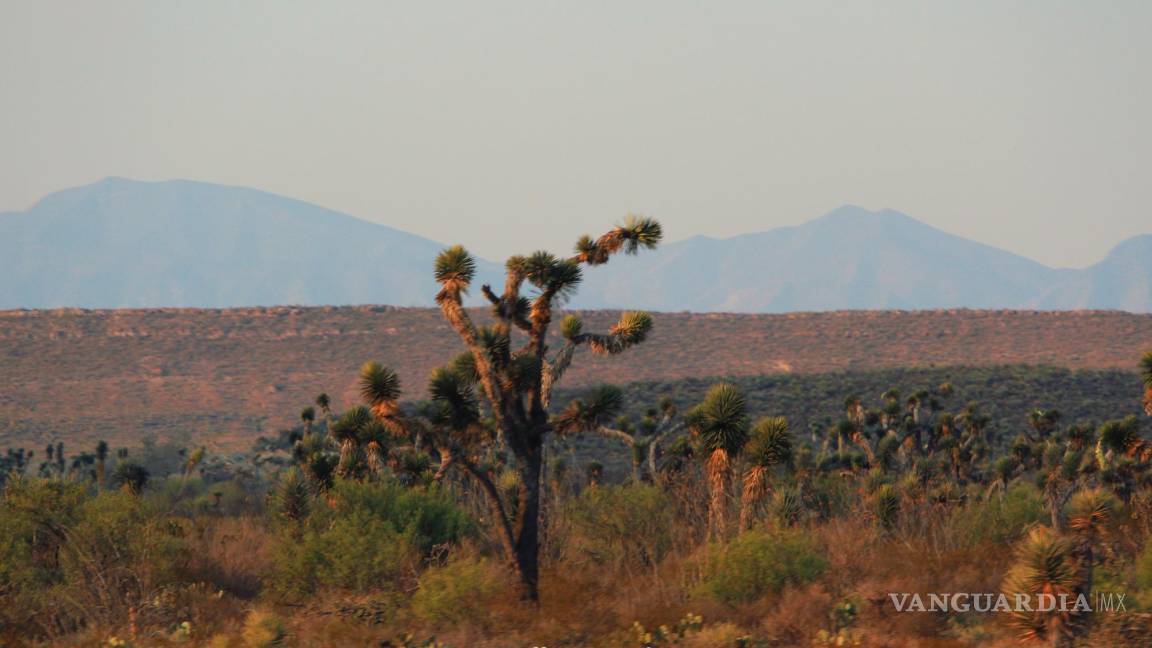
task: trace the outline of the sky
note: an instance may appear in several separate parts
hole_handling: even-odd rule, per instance
[[[24,210],[47,193],[113,176],[150,180],[181,178],[255,187],[316,203],[447,243],[463,243],[489,259],[541,248],[563,253],[583,233],[597,234],[633,211],[660,218],[671,241],[699,234],[720,237],[802,223],[845,203],[897,209],[934,226],[1056,266],[1080,267],[1096,262],[1123,238],[1152,231],[1152,1],[981,0],[884,2],[799,0],[740,2],[501,2],[127,1],[78,2],[0,0],[0,210]]]

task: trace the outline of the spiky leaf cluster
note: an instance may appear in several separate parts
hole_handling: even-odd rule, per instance
[[[361,369],[360,380],[360,392],[362,397],[367,404],[375,409],[385,405],[394,404],[402,393],[398,374],[393,370],[374,361],[370,361],[364,364]]]
[[[1063,594],[1073,597],[1081,584],[1079,566],[1074,556],[1074,548],[1070,541],[1061,537],[1048,528],[1040,526],[1032,529],[1028,535],[1016,548],[1016,564],[1009,570],[1001,591],[1010,598],[1023,594],[1034,598],[1044,593],[1058,598]],[[1019,628],[1023,639],[1044,640],[1054,641],[1053,633],[1068,636],[1074,632],[1077,622],[1075,615],[1058,611],[1044,612],[1015,609],[1012,618],[1013,623]]]
[[[362,406],[357,406],[350,409],[334,421],[329,433],[333,439],[341,443],[358,441],[364,427],[374,420],[369,408]]]
[[[1115,516],[1120,507],[1120,502],[1111,491],[1101,488],[1094,488],[1077,492],[1070,500],[1069,505],[1068,523],[1072,530],[1085,535],[1094,536],[1102,532]]]
[[[141,493],[149,481],[151,476],[149,471],[143,466],[137,463],[125,461],[119,463],[113,473],[111,479],[111,484],[116,487],[122,488],[132,494],[137,495]]]
[[[1103,424],[1099,431],[1099,444],[1106,450],[1111,450],[1118,453],[1126,453],[1142,441],[1139,432],[1139,422],[1134,415],[1123,419],[1109,421]]]
[[[589,345],[594,353],[613,355],[620,353],[635,345],[644,341],[651,330],[653,324],[651,316],[645,312],[630,312],[622,313],[617,323],[612,326],[608,335],[604,336],[592,336],[589,340]]]
[[[580,317],[569,313],[561,322],[560,327],[561,335],[568,340],[572,340],[581,334],[583,330],[583,323]]]
[[[479,422],[480,418],[479,407],[474,388],[475,381],[468,375],[448,366],[434,370],[429,380],[428,390],[433,406],[429,415],[433,424],[444,426],[457,431],[462,431]]]
[[[466,292],[475,274],[476,266],[475,259],[461,246],[457,245],[442,251],[435,260],[434,269],[435,278],[442,286],[441,296],[449,295],[456,296]]]
[[[566,409],[554,418],[553,426],[560,433],[574,433],[594,430],[612,420],[622,410],[624,397],[623,392],[620,388],[610,385],[601,385],[594,388],[585,396],[570,403]]]
[[[511,354],[511,341],[507,331],[485,326],[478,329],[478,341],[485,350],[489,361],[493,366],[502,368],[506,366]]]
[[[524,259],[521,266],[523,277],[530,283],[539,289],[553,295],[560,301],[566,300],[576,289],[582,280],[582,271],[577,262],[565,259],[559,259],[550,253],[538,251]]]
[[[275,515],[282,519],[294,522],[299,522],[307,517],[311,501],[311,494],[307,484],[300,471],[296,469],[289,469],[281,478],[272,494],[271,508]]]
[[[900,496],[890,484],[884,484],[877,489],[873,496],[873,509],[878,524],[885,529],[892,529],[898,520],[900,509]]]
[[[300,420],[306,424],[309,424],[315,421],[316,412],[314,407],[309,406],[302,409],[300,415]]]
[[[747,402],[743,394],[735,385],[724,383],[714,386],[707,392],[703,402],[686,414],[686,421],[690,427],[700,440],[702,447],[708,452],[723,450],[734,457],[748,440]]]
[[[753,426],[745,452],[746,457],[753,464],[765,467],[789,464],[793,458],[793,438],[786,419],[782,417],[766,417],[761,419]]]

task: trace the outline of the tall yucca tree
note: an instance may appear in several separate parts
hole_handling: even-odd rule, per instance
[[[103,490],[106,484],[107,472],[106,464],[109,452],[109,447],[106,441],[101,440],[97,443],[95,452],[96,460],[96,482],[98,490]]]
[[[709,486],[709,533],[715,536],[723,535],[726,525],[727,498],[731,476],[732,461],[739,455],[748,439],[748,422],[746,400],[743,394],[735,385],[724,383],[713,386],[706,394],[704,400],[686,415],[689,428],[698,439],[705,458],[705,469]]]
[[[857,395],[851,395],[845,399],[844,406],[846,425],[843,426],[843,432],[847,434],[852,442],[862,449],[871,467],[876,463],[874,452],[865,434],[866,412],[861,398]]]
[[[325,424],[327,430],[332,426],[332,418],[331,399],[327,393],[320,393],[315,399],[315,405],[325,417]]]
[[[316,416],[316,411],[314,407],[309,406],[302,409],[300,416],[300,418],[304,427],[304,435],[308,436],[312,433],[312,429]]]
[[[386,429],[398,436],[402,436],[406,430],[400,415],[399,400],[402,392],[399,378],[396,372],[373,361],[364,364],[361,369],[360,384],[361,395],[375,420],[379,421]]]
[[[744,476],[741,501],[740,528],[745,530],[751,526],[755,505],[769,492],[771,472],[776,466],[790,464],[793,458],[793,438],[786,419],[782,417],[767,417],[758,421],[753,428],[744,453],[750,466]]]
[[[1152,416],[1152,351],[1148,351],[1143,356],[1140,364],[1144,390],[1143,404],[1145,413],[1149,416]]]
[[[356,406],[347,411],[334,421],[331,427],[330,435],[340,448],[340,457],[337,469],[337,473],[342,477],[349,478],[356,476],[360,471],[363,452],[360,443],[364,429],[372,420],[372,415],[366,406]]]
[[[1016,563],[1010,568],[1001,589],[1011,602],[1019,594],[1028,596],[1033,609],[1039,608],[1038,597],[1044,595],[1056,597],[1057,606],[1055,610],[1046,612],[1017,609],[1013,612],[1012,622],[1019,629],[1021,639],[1027,641],[1042,641],[1053,647],[1071,646],[1075,636],[1082,629],[1085,619],[1083,614],[1061,611],[1059,603],[1062,594],[1074,600],[1077,594],[1086,593],[1080,565],[1075,556],[1075,548],[1072,542],[1046,527],[1041,526],[1034,528],[1016,548]]]
[[[203,445],[189,452],[183,470],[183,479],[186,481],[199,466],[203,462],[206,455],[206,449]]]
[[[548,408],[553,388],[573,361],[576,349],[584,345],[594,353],[609,355],[621,353],[646,339],[653,322],[646,313],[626,312],[607,333],[585,333],[581,319],[569,314],[559,327],[563,342],[558,350],[551,350],[548,340],[556,309],[577,290],[585,268],[606,264],[613,255],[655,248],[662,238],[661,224],[650,218],[630,216],[623,223],[595,239],[585,235],[577,242],[574,256],[562,259],[543,251],[507,259],[503,289],[484,285],[480,291],[491,305],[495,323],[489,327],[478,327],[462,304],[475,276],[476,262],[461,245],[444,250],[435,261],[434,274],[441,288],[436,298],[443,315],[470,353],[478,384],[496,428],[513,455],[520,476],[516,525],[501,524],[510,530],[514,559],[525,599],[538,600],[538,579],[541,485],[544,441],[552,429]]]
[[[1030,437],[1030,441],[1042,440],[1048,437],[1054,431],[1055,431],[1061,417],[1060,412],[1056,410],[1048,410],[1036,409],[1029,412],[1028,417],[1029,427],[1036,433],[1036,437]]]

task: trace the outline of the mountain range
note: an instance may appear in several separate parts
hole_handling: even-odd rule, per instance
[[[437,289],[431,275],[432,261],[444,244],[304,202],[252,189],[181,180],[146,182],[113,178],[51,194],[26,211],[0,214],[0,309],[73,307],[90,308],[380,304],[429,307]],[[1002,308],[1053,310],[1100,308],[1152,313],[1152,234],[1121,241],[1103,261],[1084,269],[1055,269],[997,248],[949,234],[895,211],[844,206],[807,223],[722,239],[696,236],[589,270],[571,308],[639,308],[661,311],[787,312],[862,309]],[[478,260],[479,281],[499,281],[500,264]]]

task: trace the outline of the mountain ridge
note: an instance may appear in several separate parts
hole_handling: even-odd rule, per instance
[[[430,307],[436,288],[430,270],[434,257],[446,245],[396,228],[259,189],[179,179],[149,183],[112,176],[97,182],[49,194],[25,211],[0,213],[0,308],[245,307],[249,306],[385,304]],[[1032,308],[1045,310],[1104,309],[1152,313],[1152,233],[1120,241],[1103,260],[1085,268],[1053,268],[1023,256],[944,231],[893,209],[869,210],[848,203],[805,223],[720,238],[696,235],[666,243],[658,249],[587,270],[583,286],[569,305],[574,308],[642,308],[659,311],[776,313],[849,309]],[[478,258],[478,282],[499,282],[500,264]]]

